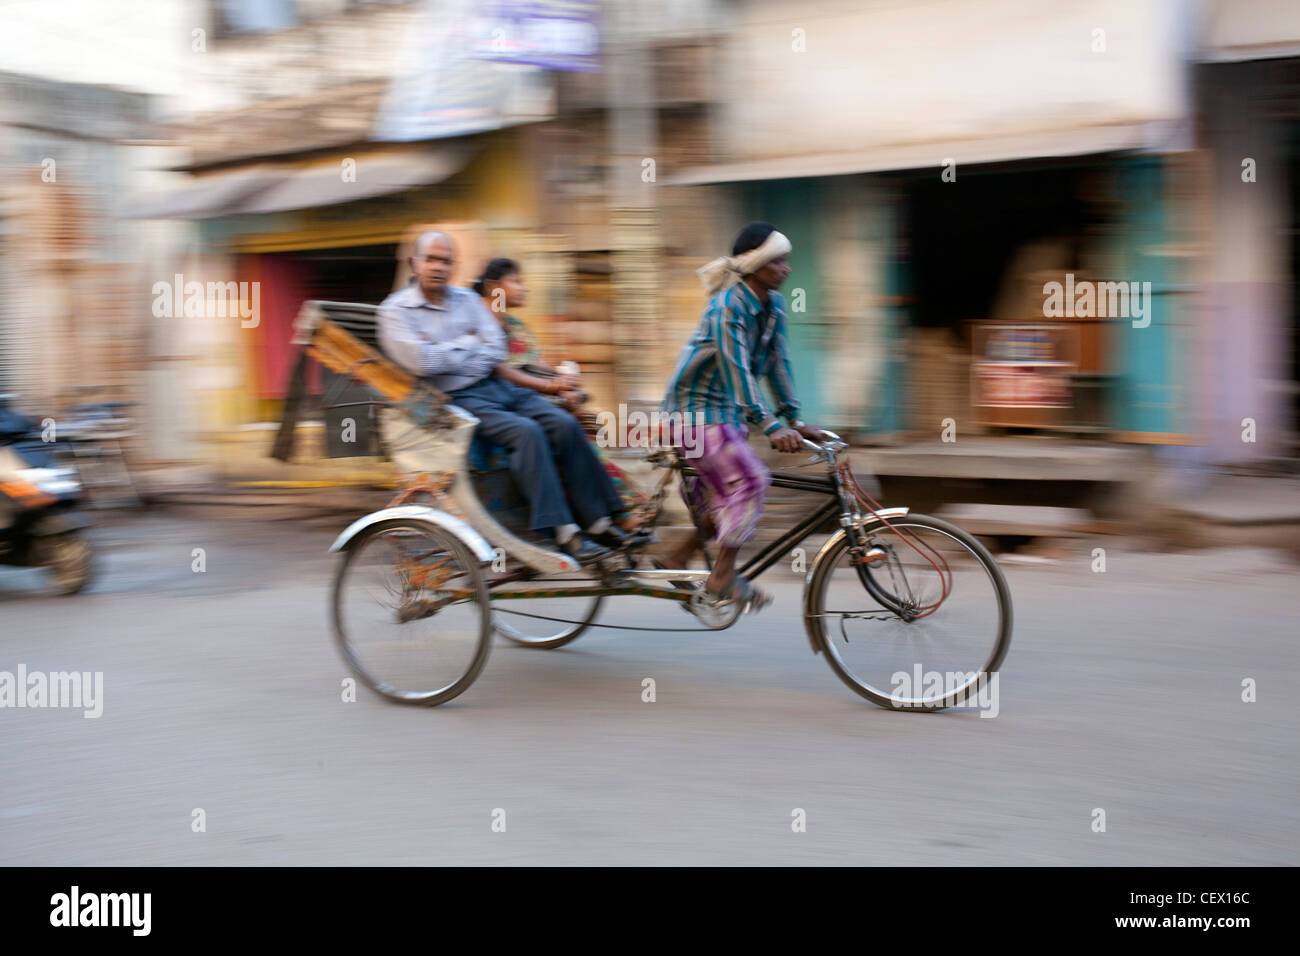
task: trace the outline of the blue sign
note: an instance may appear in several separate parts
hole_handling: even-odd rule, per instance
[[[595,71],[599,65],[599,0],[486,0],[475,18],[475,53],[482,58],[537,66],[560,71]]]
[[[575,45],[570,27],[538,29],[536,21],[549,19],[572,20],[571,16],[552,18],[540,16],[551,7],[594,8],[594,4],[532,3],[502,5],[481,0],[426,0],[399,50],[398,65],[376,120],[374,138],[387,141],[409,141],[468,135],[552,117],[554,108],[553,77],[540,63],[582,62],[576,51],[587,48],[588,39]]]

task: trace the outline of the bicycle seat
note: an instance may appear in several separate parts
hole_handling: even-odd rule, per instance
[[[647,455],[647,460],[656,467],[672,468],[682,463],[682,458],[675,447],[668,445],[661,445]]]

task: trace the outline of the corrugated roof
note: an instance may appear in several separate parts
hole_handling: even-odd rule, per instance
[[[462,169],[474,150],[467,142],[401,151],[340,156],[331,161],[309,166],[266,165],[201,176],[164,196],[127,205],[123,217],[139,219],[201,219],[243,213],[264,213],[345,203],[440,182]],[[343,161],[353,160],[355,178],[345,178]]]

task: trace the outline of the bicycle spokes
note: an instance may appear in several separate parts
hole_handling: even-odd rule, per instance
[[[886,707],[951,707],[962,689],[977,685],[983,673],[995,669],[1005,653],[1010,631],[1010,600],[1000,571],[987,551],[965,532],[927,516],[911,515],[870,530],[868,541],[853,545],[847,536],[820,561],[811,586],[808,619],[811,635],[841,678],[862,695]],[[865,563],[861,558],[866,549],[878,549],[884,556]],[[930,692],[937,687],[943,690],[936,696]]]

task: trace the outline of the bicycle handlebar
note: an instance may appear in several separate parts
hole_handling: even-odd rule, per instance
[[[829,437],[829,441],[825,443],[814,442],[806,438],[801,439],[803,445],[808,449],[817,453],[828,453],[848,447],[847,443],[842,440],[838,435],[826,429],[822,429],[823,433]]]

